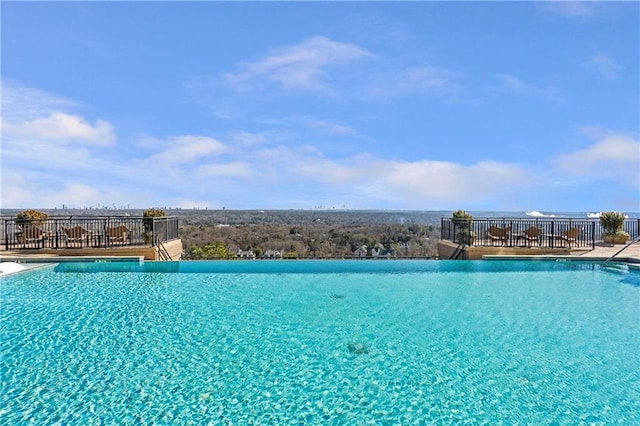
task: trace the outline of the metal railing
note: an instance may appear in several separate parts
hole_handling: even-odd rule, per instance
[[[441,218],[441,239],[459,243],[465,243],[470,246],[542,247],[595,248],[595,243],[603,239],[603,230],[598,220],[575,218],[481,218],[465,219]],[[629,234],[630,241],[637,238],[640,231],[640,219],[628,219],[624,221],[623,231]]]
[[[102,248],[120,246],[153,245],[155,241],[166,242],[178,238],[178,217],[174,216],[156,217],[151,218],[124,216],[55,216],[44,220],[26,220],[13,217],[5,217],[0,220],[0,235],[2,239],[0,243],[5,250],[47,248]]]

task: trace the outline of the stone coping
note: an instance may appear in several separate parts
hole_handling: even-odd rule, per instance
[[[28,264],[37,263],[49,263],[72,262],[98,262],[102,261],[117,262],[144,262],[144,256],[63,256],[41,255],[31,255],[29,256],[0,256],[0,262],[30,263]]]

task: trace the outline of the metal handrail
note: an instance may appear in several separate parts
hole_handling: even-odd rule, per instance
[[[158,251],[162,260],[169,261],[173,260],[172,257],[167,250],[162,242],[158,239],[157,239],[155,244],[158,249]]]
[[[640,241],[640,236],[637,236],[635,239],[631,240],[624,245],[624,247],[623,247],[614,254],[605,260],[605,262],[607,262],[613,259],[619,254],[626,249],[631,245],[635,243]]]
[[[460,242],[456,249],[449,258],[451,260],[457,260],[459,256],[463,253],[464,249],[467,245],[467,242],[465,241],[461,241],[463,242]]]

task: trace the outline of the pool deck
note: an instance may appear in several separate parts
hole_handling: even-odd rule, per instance
[[[505,255],[492,255],[482,256],[486,259],[544,259],[548,258],[557,259],[582,260],[589,260],[598,261],[613,260],[627,262],[636,264],[640,264],[640,242],[636,242],[627,246],[620,244],[616,245],[601,243],[596,243],[594,250],[578,251],[573,251],[569,254],[563,255],[517,255],[513,256]]]
[[[640,242],[636,242],[625,248],[624,245],[618,245],[604,244],[596,245],[595,249],[580,255],[580,257],[587,258],[601,258],[603,257],[607,259],[615,254],[616,256],[615,258],[626,259],[633,259],[638,262],[640,262]],[[618,254],[616,254],[619,250],[623,250]]]
[[[183,247],[181,238],[162,243],[162,251],[159,246],[147,245],[126,245],[104,248],[85,247],[73,248],[60,248],[56,249],[48,248],[26,249],[11,249],[7,250],[0,244],[0,261],[14,261],[33,262],[33,259],[52,259],[52,261],[59,261],[66,258],[78,260],[99,258],[104,259],[132,258],[142,257],[146,260],[154,260],[158,261],[167,259],[167,257],[173,260],[180,260],[182,255]]]
[[[627,246],[598,243],[593,250],[572,250],[568,253],[562,254],[526,254],[510,255],[504,252],[500,254],[482,256],[486,259],[547,259],[551,258],[560,259],[587,260],[601,261],[606,260],[615,255],[614,260],[640,264],[640,242],[636,242]],[[142,257],[136,256],[67,256],[53,255],[50,253],[39,253],[31,252],[27,253],[19,251],[1,252],[0,257],[0,262],[39,263],[46,263],[53,262],[103,259],[106,260],[134,260],[138,261]]]

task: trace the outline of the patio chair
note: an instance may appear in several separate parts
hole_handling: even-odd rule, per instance
[[[541,244],[542,230],[537,227],[530,227],[524,231],[521,237],[524,239],[526,245],[527,242],[530,248],[533,242],[537,242],[538,246],[542,245]]]
[[[86,229],[79,225],[69,228],[61,227],[65,235],[66,245],[68,246],[71,244],[77,244],[82,247],[84,240],[88,241],[89,234],[90,232]]]
[[[486,233],[486,237],[490,239],[493,246],[496,241],[500,241],[504,245],[507,243],[508,237],[511,230],[510,226],[502,228],[493,225],[488,228]]]
[[[44,243],[48,236],[47,232],[38,226],[34,225],[27,225],[20,228],[16,234],[16,241],[24,246],[28,244],[36,244],[39,246],[44,247]]]
[[[581,232],[582,231],[578,228],[573,227],[563,232],[561,237],[562,241],[567,243],[570,248],[571,244],[575,243],[577,246],[577,240]]]
[[[109,244],[122,244],[126,243],[129,238],[131,230],[124,225],[119,225],[119,226],[107,228],[107,235]]]

